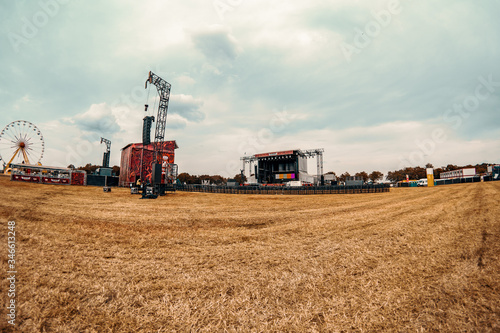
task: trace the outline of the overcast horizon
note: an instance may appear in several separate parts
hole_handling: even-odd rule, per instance
[[[157,114],[157,90],[143,88],[150,70],[172,84],[165,140],[176,140],[179,147],[175,159],[181,173],[233,176],[241,169],[240,156],[284,150],[324,148],[324,171],[337,173],[379,170],[384,172],[431,163],[435,166],[500,163],[500,21],[500,1],[475,2],[465,1],[326,1],[238,1],[232,0],[168,2],[152,1],[111,1],[91,4],[80,0],[49,0],[34,2],[20,0],[0,3],[1,32],[0,71],[0,129],[15,120],[26,120],[35,124],[43,134],[46,148],[42,164],[58,166],[100,164],[105,146],[100,144],[100,136],[112,140],[110,165],[120,165],[121,148],[128,144],[141,142],[142,117]],[[316,173],[315,161],[311,161],[309,173]],[[144,112],[145,103],[150,105],[148,113]]]

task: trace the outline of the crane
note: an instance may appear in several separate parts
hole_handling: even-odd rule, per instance
[[[159,105],[156,120],[156,124],[154,144],[155,157],[154,158],[154,163],[162,163],[162,156],[158,153],[161,149],[162,142],[164,141],[166,125],[167,114],[170,95],[171,88],[171,84],[166,81],[151,71],[150,70],[148,78],[145,83],[145,88],[147,89],[148,82],[156,86],[158,92],[160,97]]]

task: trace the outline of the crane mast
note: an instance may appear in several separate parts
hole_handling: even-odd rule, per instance
[[[156,120],[156,124],[154,144],[155,157],[154,159],[155,163],[162,163],[160,151],[162,143],[165,137],[166,121],[171,88],[171,84],[166,81],[154,73],[150,71],[147,81],[145,83],[145,88],[147,88],[148,83],[155,85],[159,94],[160,98],[158,110]]]

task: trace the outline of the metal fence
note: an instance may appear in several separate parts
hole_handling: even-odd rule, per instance
[[[107,186],[118,186],[118,182],[119,178],[117,177],[110,176],[92,175],[87,175],[87,185],[90,186],[106,186],[107,183]]]
[[[445,185],[463,183],[468,183],[481,182],[481,177],[479,176],[475,176],[473,177],[460,178],[446,179],[437,179],[435,182],[437,186],[440,185]],[[489,181],[491,179],[485,179],[485,181]]]
[[[182,191],[193,192],[216,193],[239,194],[256,194],[279,195],[303,195],[326,194],[347,194],[370,193],[376,193],[389,192],[390,186],[387,184],[380,184],[378,185],[346,186],[315,186],[293,187],[252,186],[237,186],[233,187],[223,186],[197,185],[177,185],[175,190]]]

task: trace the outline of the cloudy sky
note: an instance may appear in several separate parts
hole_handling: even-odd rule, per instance
[[[269,1],[227,0],[205,1],[152,1],[15,0],[0,2],[0,128],[18,119],[31,121],[43,132],[46,148],[43,163],[48,165],[101,164],[104,147],[98,143],[101,136],[112,140],[111,164],[119,165],[121,150],[127,143],[140,142],[144,103],[149,103],[152,116],[157,92],[143,88],[150,69],[173,85],[168,115],[166,138],[176,140],[179,146],[175,159],[181,172],[234,176],[241,167],[239,157],[276,150],[324,148],[325,171],[350,172],[379,170],[385,173],[404,166],[462,164],[500,161],[500,0],[476,2],[464,0],[422,1],[346,1]]]

